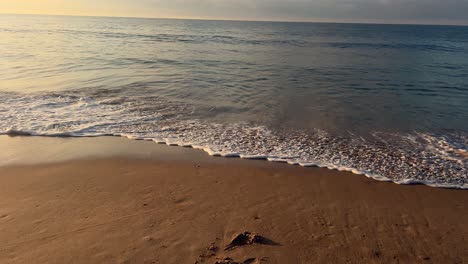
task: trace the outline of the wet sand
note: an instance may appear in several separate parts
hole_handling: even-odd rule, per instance
[[[5,163],[0,169],[0,263],[455,263],[466,263],[468,259],[468,191],[435,188],[424,186],[405,186],[368,179],[362,176],[319,168],[306,168],[262,161],[210,157],[203,152],[179,147],[168,147],[153,143],[115,138],[64,139],[28,137],[9,138],[0,137],[1,158]]]

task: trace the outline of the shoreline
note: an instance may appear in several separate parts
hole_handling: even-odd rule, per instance
[[[54,135],[52,136],[36,135],[20,132],[16,132],[12,134],[0,134],[0,147],[6,138],[48,138],[60,140],[65,139],[121,139],[133,141],[148,142],[153,142],[159,145],[165,145],[169,147],[180,147],[190,149],[197,151],[201,150],[202,151],[209,156],[219,158],[236,158],[248,160],[258,160],[267,161],[270,163],[281,163],[296,166],[304,167],[321,168],[359,175],[381,182],[390,182],[399,185],[423,185],[435,188],[453,189],[464,190],[468,190],[468,184],[460,185],[442,184],[429,181],[418,180],[409,178],[396,181],[389,178],[353,168],[347,167],[306,162],[307,163],[295,162],[290,162],[287,158],[281,157],[270,157],[263,155],[244,155],[233,153],[227,153],[215,152],[209,148],[192,144],[188,144],[166,140],[159,140],[152,138],[138,138],[122,135],[81,136],[62,136]],[[128,155],[139,155],[139,153],[134,151]],[[0,166],[2,166],[1,161]]]
[[[466,243],[468,236],[468,191],[434,188],[422,185],[407,186],[377,181],[350,173],[320,168],[306,168],[256,160],[214,158],[188,148],[175,148],[116,138],[61,139],[51,138],[8,138],[16,147],[16,153],[35,162],[0,167],[0,237],[0,262],[13,263],[214,263],[462,263],[468,259]],[[254,233],[264,239],[256,239],[257,243],[236,246],[231,250],[224,249],[238,236],[247,232]]]

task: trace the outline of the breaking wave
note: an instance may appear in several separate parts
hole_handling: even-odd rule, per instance
[[[468,138],[465,133],[449,133],[442,135],[416,132],[408,133],[392,133],[376,131],[366,138],[350,133],[338,136],[319,129],[311,131],[303,131],[292,129],[274,129],[265,125],[248,122],[227,122],[213,121],[197,118],[196,108],[192,105],[173,102],[157,96],[136,96],[102,93],[76,92],[23,94],[13,93],[2,93],[0,105],[0,134],[15,136],[48,136],[71,137],[121,136],[131,139],[152,141],[169,145],[189,147],[203,150],[212,156],[235,157],[250,159],[263,159],[274,162],[283,162],[294,165],[323,167],[360,174],[381,181],[392,181],[399,184],[422,184],[437,187],[468,189],[468,153],[466,149]]]

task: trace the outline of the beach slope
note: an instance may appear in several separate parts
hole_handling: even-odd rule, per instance
[[[308,168],[258,161],[210,157],[199,151],[120,139],[111,139],[114,146],[120,144],[123,149],[145,150],[151,148],[157,150],[143,156],[116,155],[85,157],[61,161],[23,165],[7,165],[0,167],[0,263],[465,263],[468,259],[468,195],[468,191],[415,186],[404,186],[368,179],[362,176],[319,168]],[[101,139],[68,139],[67,144],[78,144],[82,146],[84,141],[94,146],[104,148],[106,141]]]

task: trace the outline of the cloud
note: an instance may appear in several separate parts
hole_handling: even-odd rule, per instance
[[[298,20],[352,20],[401,21],[468,21],[468,0],[462,0],[369,0],[143,0],[148,4],[169,14],[178,14],[202,17],[216,17],[252,19],[275,19]]]
[[[426,23],[457,23],[468,24],[468,0],[98,0],[14,0],[0,0],[0,13],[5,10],[9,12],[27,12],[77,14],[158,17],[197,18],[226,19],[264,20],[322,21],[355,22]]]

